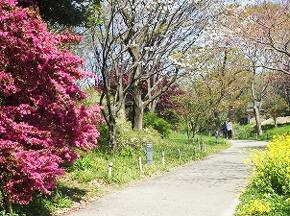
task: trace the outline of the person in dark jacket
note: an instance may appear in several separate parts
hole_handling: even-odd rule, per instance
[[[225,139],[227,139],[228,131],[227,126],[227,122],[226,120],[222,126],[222,129],[224,136]]]

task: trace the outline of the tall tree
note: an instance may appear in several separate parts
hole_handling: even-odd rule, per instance
[[[11,212],[11,202],[16,202],[20,204],[26,204],[30,202],[34,193],[38,191],[49,194],[51,189],[56,186],[56,178],[64,173],[64,168],[58,165],[64,161],[73,162],[79,155],[77,150],[84,150],[96,147],[98,134],[97,125],[101,120],[100,109],[97,105],[87,109],[82,105],[77,105],[76,101],[85,99],[86,95],[74,84],[74,80],[93,75],[80,70],[77,68],[82,63],[82,59],[73,55],[62,46],[70,42],[78,41],[80,38],[69,33],[65,35],[52,34],[46,29],[46,25],[39,19],[34,11],[16,6],[17,0],[5,0],[0,3],[0,138],[0,195],[6,199],[9,212]]]
[[[199,49],[207,55],[206,60],[203,65],[201,65],[199,73],[192,79],[188,85],[187,94],[176,98],[183,104],[184,118],[188,127],[188,134],[192,139],[199,130],[205,130],[209,132],[219,131],[222,119],[223,118],[229,117],[231,110],[239,106],[240,104],[239,98],[245,89],[244,80],[245,82],[247,76],[246,71],[244,68],[244,60],[241,54],[235,49],[227,47],[215,47],[209,47],[206,49]]]
[[[112,148],[115,149],[117,145],[115,137],[115,118],[124,101],[129,90],[134,90],[132,95],[134,102],[134,120],[133,127],[136,129],[141,129],[144,108],[168,89],[183,72],[181,69],[185,67],[179,63],[187,49],[195,42],[211,15],[213,6],[211,1],[206,0],[198,1],[145,1],[141,0],[135,1],[128,0],[124,1],[120,1],[109,0],[103,2],[103,10],[104,12],[100,18],[104,22],[91,30],[91,41],[94,48],[96,71],[101,74],[101,82],[103,82],[103,95],[101,101],[102,104],[106,104],[104,111],[110,130]],[[115,77],[118,82],[114,97],[111,95],[112,89],[111,77]],[[148,83],[147,94],[142,96],[142,90],[144,83]],[[157,81],[152,86],[152,80]],[[152,78],[158,75],[158,79]]]
[[[204,88],[204,83],[200,81],[196,80],[191,84],[191,85],[186,94],[177,97],[173,99],[181,102],[183,112],[180,114],[182,115],[186,125],[187,136],[189,141],[193,139],[198,131],[200,130],[201,126],[205,124],[206,119],[210,119],[209,115],[210,105],[207,96],[203,90]]]
[[[134,108],[134,113],[133,128],[140,130],[142,126],[143,112],[145,107],[157,98],[173,84],[177,78],[183,74],[183,65],[179,64],[190,46],[194,44],[201,32],[207,24],[211,14],[214,14],[213,2],[204,0],[200,1],[161,1],[157,2],[151,1],[144,3],[144,1],[135,1],[119,2],[120,14],[123,18],[123,27],[129,30],[124,41],[127,46],[129,46],[128,52],[134,65],[134,76],[136,80],[132,85],[133,90]],[[151,77],[158,75],[158,82],[153,85],[148,85],[147,94],[142,96],[142,87],[144,82],[150,84]],[[161,89],[159,83],[164,83],[167,79],[168,82]],[[174,58],[174,62],[169,60]]]
[[[208,125],[213,124],[215,126],[211,126],[212,130],[219,131],[222,119],[221,118],[231,117],[231,110],[240,105],[239,97],[245,92],[247,87],[244,81],[247,80],[247,65],[248,61],[244,55],[235,44],[236,41],[235,34],[227,25],[228,19],[222,12],[213,23],[204,30],[200,41],[197,42],[201,45],[197,49],[192,51],[191,58],[187,59],[188,64],[192,64],[199,69],[194,78],[199,76],[198,81],[203,83],[202,87],[196,90],[205,92],[203,96],[207,98],[209,106],[208,115],[206,118],[209,123]],[[203,64],[196,65],[202,59]],[[195,80],[191,82],[197,82]]]
[[[91,63],[93,68],[95,69],[95,73],[99,75],[100,79],[98,84],[101,89],[101,93],[100,104],[105,106],[102,112],[109,129],[109,137],[111,148],[114,152],[118,148],[116,134],[116,119],[118,111],[124,106],[124,102],[126,95],[130,88],[131,83],[135,80],[131,63],[132,62],[127,52],[127,46],[122,42],[122,38],[126,37],[127,32],[126,30],[122,31],[120,29],[121,27],[118,19],[119,14],[117,6],[112,2],[105,2],[103,5],[104,12],[101,17],[104,22],[91,28],[88,35],[87,42],[92,49],[91,52],[93,56]]]
[[[274,3],[263,1],[256,1],[255,4],[247,4],[242,6],[238,5],[232,5],[229,9],[231,28],[235,30],[236,43],[239,48],[249,60],[250,64],[249,64],[251,99],[256,122],[258,136],[262,134],[262,130],[260,118],[260,110],[265,96],[268,90],[269,82],[269,74],[270,70],[278,70],[287,73],[284,66],[282,65],[287,55],[287,42],[290,38],[288,38],[287,34],[285,35],[287,27],[288,13],[284,8],[283,1]]]

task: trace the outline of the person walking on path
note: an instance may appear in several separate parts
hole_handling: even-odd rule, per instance
[[[230,120],[228,120],[227,125],[227,129],[228,133],[227,131],[228,137],[228,139],[231,140],[232,138],[232,125]]]
[[[248,151],[243,151],[240,154],[239,151],[245,148],[259,148],[263,147],[268,143],[259,141],[251,141],[231,140],[232,146],[228,149],[218,154],[207,157],[204,159],[180,167],[162,175],[159,175],[149,180],[102,197],[79,210],[65,215],[66,216],[134,216],[139,215],[162,216],[233,216],[239,201],[236,195],[240,193],[240,187],[244,188],[248,185],[245,177],[248,173],[249,169],[243,162],[244,159],[249,157]]]
[[[226,120],[222,126],[222,128],[223,134],[225,139],[227,139],[228,130],[227,129],[227,122]]]

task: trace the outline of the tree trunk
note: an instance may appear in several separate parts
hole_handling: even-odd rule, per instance
[[[274,120],[274,125],[276,129],[278,126],[277,117],[275,117]]]
[[[154,113],[156,109],[157,105],[159,101],[159,98],[154,100],[149,104],[149,111],[150,113]]]
[[[141,91],[142,90],[138,89],[137,90],[138,86],[135,91],[134,92],[134,115],[133,124],[133,128],[137,130],[142,130],[143,122],[143,112],[144,114],[143,102],[141,96]]]
[[[5,207],[6,214],[7,213],[10,215],[14,214],[13,213],[12,205],[11,201],[10,201],[8,196],[3,193],[2,193],[4,201]]]
[[[214,112],[215,120],[215,129],[216,131],[220,131],[221,121],[219,117],[219,113],[218,112]]]
[[[186,119],[186,126],[187,124],[186,130],[188,141],[189,144],[191,139],[190,136],[190,129],[189,124]]]
[[[109,118],[110,123],[109,121],[109,140],[111,145],[111,149],[112,151],[116,151],[118,148],[117,142],[116,131],[116,126],[115,117],[111,116]]]
[[[134,113],[134,121],[133,128],[137,130],[142,130],[143,122],[143,115],[144,111],[143,106],[140,106],[139,104],[139,106],[135,104]]]
[[[100,102],[101,106],[103,103],[103,99],[106,98],[106,106],[108,110],[107,112],[107,114],[103,108],[102,112],[107,124],[109,132],[109,144],[111,148],[112,151],[116,151],[118,148],[117,144],[116,129],[116,122],[117,108],[111,104],[109,92],[106,86],[105,86],[103,90],[102,96]]]
[[[257,133],[259,136],[262,135],[262,130],[260,118],[259,111],[259,109],[256,104],[256,101],[253,101],[253,109],[255,117],[256,125],[257,129]]]

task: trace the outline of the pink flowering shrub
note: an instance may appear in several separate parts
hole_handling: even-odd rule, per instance
[[[86,95],[74,84],[74,80],[90,75],[78,69],[79,65],[83,63],[82,59],[71,54],[68,50],[60,48],[63,44],[81,39],[70,34],[60,35],[50,33],[43,22],[37,16],[33,10],[16,7],[16,0],[1,0],[0,5],[0,153],[0,192],[12,202],[16,202],[20,204],[28,204],[31,200],[34,192],[39,191],[49,194],[51,189],[56,186],[56,178],[64,173],[64,169],[58,165],[65,161],[72,162],[80,156],[76,151],[77,149],[84,150],[96,147],[98,135],[97,125],[102,121],[99,106],[93,106],[88,109],[81,105],[77,105],[75,101],[85,99]]]

